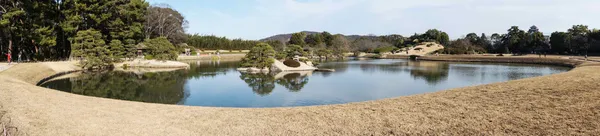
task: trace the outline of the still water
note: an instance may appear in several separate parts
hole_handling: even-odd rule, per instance
[[[428,61],[392,60],[378,59],[376,60],[356,60],[322,63],[319,68],[334,68],[336,72],[288,72],[264,74],[247,74],[236,71],[239,62],[209,62],[205,61],[187,62],[191,64],[191,69],[149,73],[114,71],[99,73],[82,73],[74,77],[53,80],[45,83],[40,86],[77,94],[100,97],[145,102],[156,103],[220,107],[281,107],[319,105],[348,103],[419,94],[444,90],[454,88],[492,83],[564,72],[571,68],[554,66],[521,64],[440,62]]]

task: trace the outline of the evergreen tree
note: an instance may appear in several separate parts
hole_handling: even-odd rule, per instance
[[[582,55],[587,54],[588,48],[589,50],[590,42],[588,36],[588,34],[590,31],[586,25],[575,25],[570,29],[568,31],[571,50],[574,53],[580,54]]]
[[[527,49],[524,47],[526,44],[525,35],[526,37],[526,35],[524,31],[519,29],[518,26],[512,26],[508,31],[508,32],[503,40],[504,40],[508,48],[511,52],[515,53],[520,52],[518,53],[523,53],[523,49]]]
[[[565,54],[570,53],[570,50],[568,49],[570,42],[568,41],[569,36],[568,33],[562,32],[555,32],[553,33],[552,33],[550,38],[551,50],[554,53],[561,54]]]
[[[148,55],[155,59],[160,60],[176,60],[178,56],[178,53],[174,45],[165,37],[157,37],[159,38],[150,39],[146,39],[142,44],[146,45],[150,51],[146,53]]]
[[[306,44],[304,40],[307,36],[307,34],[303,32],[298,32],[300,33],[296,33],[292,34],[292,35],[289,41],[289,44],[293,44],[303,46]]]
[[[279,52],[283,52],[285,47],[285,44],[283,42],[276,40],[270,40],[272,41],[267,41],[266,43],[272,46],[275,51]]]
[[[73,56],[84,58],[81,62],[80,60],[81,67],[88,69],[93,68],[103,68],[110,67],[114,59],[111,56],[111,52],[107,47],[104,41],[100,32],[93,29],[88,29],[90,30],[79,31],[72,41],[73,50],[72,52]]]
[[[326,31],[325,31],[320,34],[323,36],[323,40],[326,45],[326,46],[330,46],[332,45],[333,35]]]
[[[589,40],[590,46],[590,50],[588,51],[593,52],[600,52],[600,30],[596,29],[593,30],[589,32],[591,33],[588,33]]]
[[[301,56],[307,56],[308,54],[308,53],[304,51],[304,50],[301,46],[297,45],[288,45],[286,49],[285,50],[286,58],[289,59],[294,58],[296,55]]]
[[[124,46],[124,45],[121,41],[117,40],[112,40],[109,44],[110,49],[111,53],[111,57],[116,58],[124,58],[126,55],[126,51],[127,51]],[[120,60],[115,60],[118,61]]]
[[[319,34],[316,34],[308,35],[305,40],[306,44],[307,44],[312,47],[321,47],[324,43],[324,39],[322,35],[318,33]]]
[[[448,45],[450,41],[448,34],[446,32],[442,32],[440,36],[440,40],[439,43],[443,45]]]
[[[190,46],[203,50],[214,50],[218,49],[235,50],[248,50],[255,46],[255,45],[259,43],[258,41],[250,40],[235,39],[233,40],[228,39],[225,37],[219,37],[211,35],[205,36],[203,36],[196,34],[192,35],[188,35],[188,37],[186,43]],[[282,43],[280,47],[282,50]]]
[[[271,66],[274,62],[273,57],[275,56],[275,52],[271,46],[265,43],[260,43],[253,47],[250,51],[250,52],[246,54],[246,56],[242,59],[241,64],[242,67],[250,67],[263,68],[267,68]]]
[[[530,52],[531,50],[535,51],[539,53],[544,52],[547,47],[545,42],[545,38],[542,32],[539,32],[539,29],[534,25],[533,27],[532,25],[528,31],[527,42],[528,46],[526,47],[528,48]]]
[[[465,39],[468,40],[469,40],[469,42],[476,44],[480,41],[480,37],[475,33],[470,33],[466,35]]]

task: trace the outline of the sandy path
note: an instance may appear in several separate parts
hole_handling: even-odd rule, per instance
[[[486,85],[460,88],[432,93],[364,102],[335,105],[283,108],[254,109],[198,107],[142,103],[76,95],[34,86],[30,83],[56,71],[41,64],[26,64],[18,65],[0,74],[0,113],[5,113],[2,122],[12,119],[12,125],[19,128],[19,134],[36,135],[436,135],[592,135],[600,133],[600,70],[600,65],[593,63],[587,63],[568,72],[546,76],[511,81]],[[575,62],[555,59],[543,61],[555,63],[570,64]],[[540,61],[514,59],[515,62],[530,61]]]
[[[13,66],[13,65],[17,65],[14,63],[10,65],[7,63],[0,63],[0,72],[5,70]]]

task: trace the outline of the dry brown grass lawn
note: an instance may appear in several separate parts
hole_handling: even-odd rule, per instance
[[[545,76],[477,86],[452,89],[433,93],[371,101],[336,105],[316,106],[288,108],[219,108],[153,104],[107,99],[76,95],[39,87],[32,85],[35,80],[56,72],[39,64],[18,65],[0,74],[0,110],[6,112],[5,118],[10,116],[14,126],[18,127],[21,134],[34,135],[595,135],[600,133],[600,65],[591,62],[583,64],[568,72]],[[568,64],[578,64],[579,62],[564,60],[516,59],[512,62],[524,62],[529,61]],[[457,60],[466,61],[467,58],[451,58]],[[430,58],[441,60],[443,58]]]

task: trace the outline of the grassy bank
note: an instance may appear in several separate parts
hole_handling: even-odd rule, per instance
[[[431,93],[363,102],[334,105],[282,108],[231,108],[197,107],[155,104],[82,96],[39,87],[32,85],[44,76],[59,72],[38,64],[18,65],[0,74],[0,84],[2,88],[0,98],[0,110],[6,113],[4,118],[12,118],[12,126],[18,127],[20,132],[29,135],[202,135],[594,135],[600,133],[600,93],[600,65],[592,62],[576,62],[564,59],[526,59],[514,57],[509,61],[519,63],[544,63],[551,62],[556,64],[578,66],[571,71],[552,75],[477,86],[459,88]],[[475,58],[444,58],[453,61],[479,60],[504,62],[510,60],[473,57]],[[443,60],[437,57],[429,59]]]

